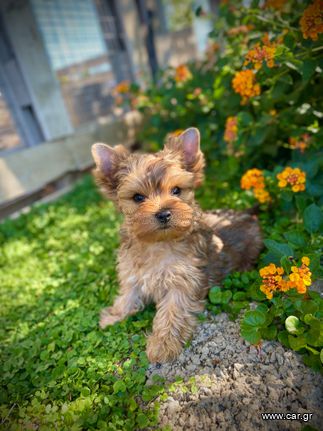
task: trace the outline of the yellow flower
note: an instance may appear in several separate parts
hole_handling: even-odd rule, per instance
[[[242,104],[244,104],[252,97],[260,95],[261,91],[260,85],[256,81],[255,73],[251,70],[243,70],[236,73],[232,81],[232,86],[235,92],[242,96]]]
[[[186,65],[182,64],[184,65],[179,65],[175,70],[175,80],[177,83],[181,83],[186,82],[186,81],[191,79],[192,77],[192,75],[189,69]]]
[[[309,266],[310,262],[310,259],[308,257],[304,256],[301,260],[304,265]]]
[[[226,119],[225,131],[224,135],[224,139],[226,142],[231,143],[235,141],[237,137],[238,127],[238,118],[235,116],[231,116]]]
[[[301,260],[302,263],[300,267],[294,266],[292,266],[291,271],[293,271],[289,275],[289,283],[288,283],[290,288],[296,288],[298,292],[298,293],[302,293],[302,294],[306,292],[308,286],[310,286],[312,281],[311,278],[312,273],[311,272],[308,266],[310,264],[310,260],[308,257],[304,256]]]
[[[296,193],[296,192],[305,191],[306,173],[297,168],[286,167],[281,173],[277,174],[277,179],[279,180],[278,185],[280,188],[284,188],[288,186],[288,185],[291,186],[292,191]]]
[[[270,68],[274,67],[274,58],[276,50],[276,46],[277,44],[270,42],[268,35],[265,35],[263,39],[263,43],[262,47],[259,42],[250,50],[248,51],[244,65],[247,65],[252,62],[254,66],[257,70],[261,68],[263,62],[265,61],[268,67]]]
[[[314,0],[314,2],[305,9],[302,16],[300,20],[300,25],[303,36],[306,39],[310,38],[316,41],[318,38],[318,34],[323,32],[323,0]]]
[[[271,200],[269,192],[264,189],[260,188],[255,188],[253,192],[256,199],[261,203],[263,203],[270,202]]]

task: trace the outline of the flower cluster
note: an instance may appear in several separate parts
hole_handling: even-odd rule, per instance
[[[284,270],[282,267],[277,267],[272,262],[271,264],[261,269],[260,269],[259,273],[262,278],[262,283],[259,289],[266,295],[267,299],[272,299],[274,292],[278,290],[282,291],[286,291],[286,282],[283,278]]]
[[[307,287],[311,285],[311,273],[309,268],[310,260],[308,257],[302,257],[301,261],[302,263],[300,267],[294,266],[291,267],[291,272],[288,276],[288,279],[284,277],[284,269],[281,267],[276,267],[276,265],[272,263],[264,268],[260,269],[259,273],[262,278],[262,283],[259,289],[266,295],[267,299],[272,299],[274,291],[280,291],[285,292],[295,287],[298,293],[302,294],[306,293]]]
[[[253,189],[254,197],[261,203],[265,203],[271,201],[270,196],[268,192],[265,188],[265,179],[262,171],[256,168],[248,170],[242,177],[241,180],[241,189],[248,190]]]
[[[286,167],[281,173],[277,174],[277,179],[279,180],[278,185],[280,188],[284,188],[290,185],[293,192],[300,192],[305,190],[306,177],[306,173],[301,170],[302,169],[296,168]]]
[[[316,41],[318,38],[318,34],[323,32],[323,0],[314,0],[314,2],[305,9],[301,18],[300,23],[301,30],[304,38],[306,39],[310,38]]]
[[[256,81],[255,73],[251,70],[243,70],[236,73],[232,81],[232,86],[235,92],[242,96],[242,104],[245,104],[252,97],[260,95],[261,90],[259,85]]]
[[[293,149],[299,149],[302,154],[305,150],[310,144],[310,140],[311,138],[309,134],[305,133],[300,137],[290,137],[289,140],[290,148]]]
[[[276,44],[271,42],[270,41],[268,35],[265,35],[263,39],[263,46],[258,43],[247,53],[246,58],[244,65],[247,65],[252,62],[254,66],[257,70],[261,68],[263,62],[265,61],[268,67],[270,68],[274,67],[274,60],[276,49]]]
[[[224,139],[227,143],[231,143],[235,141],[237,137],[238,127],[238,120],[237,116],[229,116],[226,120],[225,128]]]
[[[120,94],[124,94],[128,93],[130,89],[130,85],[129,81],[125,81],[121,81],[121,82],[115,86],[114,91],[116,93]]]
[[[192,77],[192,75],[189,69],[186,65],[182,64],[184,65],[179,65],[175,70],[175,81],[178,83],[182,83],[187,81],[191,79]]]
[[[311,285],[311,276],[312,274],[309,268],[310,260],[308,257],[302,257],[302,263],[300,267],[294,266],[291,267],[291,274],[289,274],[289,283],[288,281],[289,288],[296,288],[297,292],[302,294],[306,292],[307,287]]]

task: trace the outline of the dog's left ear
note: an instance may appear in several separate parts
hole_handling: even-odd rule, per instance
[[[200,149],[200,134],[197,128],[192,127],[187,129],[177,137],[171,137],[166,144],[165,147],[170,150],[178,152],[181,154],[182,161],[185,169],[193,173],[194,173],[194,186],[196,187],[200,186],[203,180],[203,171],[205,163],[203,154]]]

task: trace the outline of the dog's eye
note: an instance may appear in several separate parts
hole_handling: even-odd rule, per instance
[[[136,194],[133,196],[133,200],[137,203],[140,203],[144,201],[145,200],[145,196],[144,196],[140,194]]]
[[[178,196],[181,194],[181,189],[178,187],[174,187],[171,191],[172,196],[173,195]]]

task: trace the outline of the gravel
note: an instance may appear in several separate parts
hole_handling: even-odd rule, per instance
[[[313,371],[302,363],[302,358],[295,352],[286,349],[277,342],[264,341],[260,349],[248,344],[239,336],[239,321],[231,322],[224,313],[214,317],[210,316],[208,320],[198,326],[191,344],[180,356],[176,362],[160,365],[151,365],[147,371],[148,385],[153,383],[153,376],[156,374],[165,378],[166,394],[158,399],[160,404],[159,427],[167,426],[173,430],[227,430],[232,431],[269,430],[300,430],[306,425],[310,425],[318,430],[322,430],[323,416],[323,379],[321,375]],[[300,416],[295,420],[263,420],[260,414],[267,412],[301,414],[313,413],[312,418],[305,422],[306,415]]]

